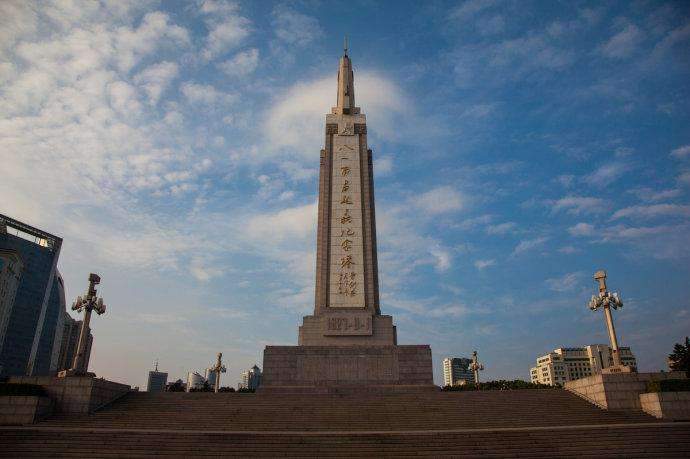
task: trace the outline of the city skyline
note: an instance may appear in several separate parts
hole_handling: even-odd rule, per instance
[[[94,339],[90,367],[98,376],[142,387],[154,358],[173,380],[208,366],[221,351],[228,369],[224,385],[235,387],[234,376],[260,362],[265,344],[295,345],[300,317],[313,311],[318,160],[323,143],[323,116],[335,103],[335,79],[343,35],[348,35],[357,83],[357,104],[367,113],[376,184],[381,313],[394,315],[400,344],[428,343],[432,346],[436,384],[442,383],[442,358],[480,351],[484,379],[528,379],[535,358],[561,346],[608,342],[603,317],[587,309],[587,299],[598,290],[592,276],[597,269],[607,270],[610,289],[621,294],[626,306],[614,315],[621,346],[633,348],[641,371],[666,369],[665,357],[690,329],[690,250],[690,134],[687,101],[690,77],[688,6],[681,4],[577,3],[527,8],[512,2],[402,3],[395,10],[363,4],[356,13],[341,5],[204,2],[192,3],[110,3],[40,8],[34,3],[1,3],[0,48],[0,161],[3,165],[0,212],[64,238],[58,267],[64,278],[68,305],[81,293],[89,271],[103,276],[99,291],[108,302],[108,314],[92,324]],[[406,36],[397,29],[402,21],[409,23]]]

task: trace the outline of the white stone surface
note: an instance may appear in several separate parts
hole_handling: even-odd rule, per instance
[[[331,243],[330,249],[331,257],[329,288],[329,307],[334,308],[365,308],[364,283],[363,226],[361,183],[362,179],[360,166],[359,135],[354,134],[355,116],[337,115],[338,134],[334,135],[333,140],[331,211],[330,239]]]

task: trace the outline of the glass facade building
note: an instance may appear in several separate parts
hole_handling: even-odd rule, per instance
[[[459,357],[452,358],[447,356],[443,361],[444,386],[454,386],[474,382],[474,373],[469,369],[469,365],[472,363],[472,359]]]
[[[0,358],[3,376],[18,375],[45,375],[52,374],[56,371],[59,349],[55,342],[60,343],[62,333],[61,312],[65,310],[64,290],[57,268],[57,263],[62,243],[62,239],[0,214],[0,249],[16,252],[24,265],[9,316]]]
[[[148,371],[147,392],[164,392],[167,384],[168,372],[160,372],[154,369],[154,371]]]

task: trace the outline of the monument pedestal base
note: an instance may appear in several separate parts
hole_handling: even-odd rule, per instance
[[[360,345],[346,346],[267,346],[264,351],[263,374],[262,384],[258,390],[263,393],[306,393],[397,392],[438,390],[433,381],[431,350],[429,345],[394,345],[382,346]]]
[[[299,327],[298,342],[299,346],[370,346],[389,346],[397,344],[396,328],[393,324],[391,316],[374,315],[366,312],[332,312],[317,316],[304,316],[303,325]]]
[[[608,374],[629,373],[637,373],[636,368],[628,366],[622,365],[612,365],[614,366],[607,367],[602,369],[601,372],[603,374]]]

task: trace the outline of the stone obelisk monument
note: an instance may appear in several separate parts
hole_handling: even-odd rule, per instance
[[[352,64],[346,49],[339,63],[336,105],[326,117],[324,149],[320,150],[320,161],[315,302],[314,314],[305,317],[299,331],[298,346],[267,346],[264,355],[264,377],[261,390],[299,390],[336,391],[362,387],[399,390],[406,389],[433,388],[430,346],[398,346],[395,327],[391,316],[380,314],[379,299],[372,152],[368,147],[366,117],[356,105]]]

